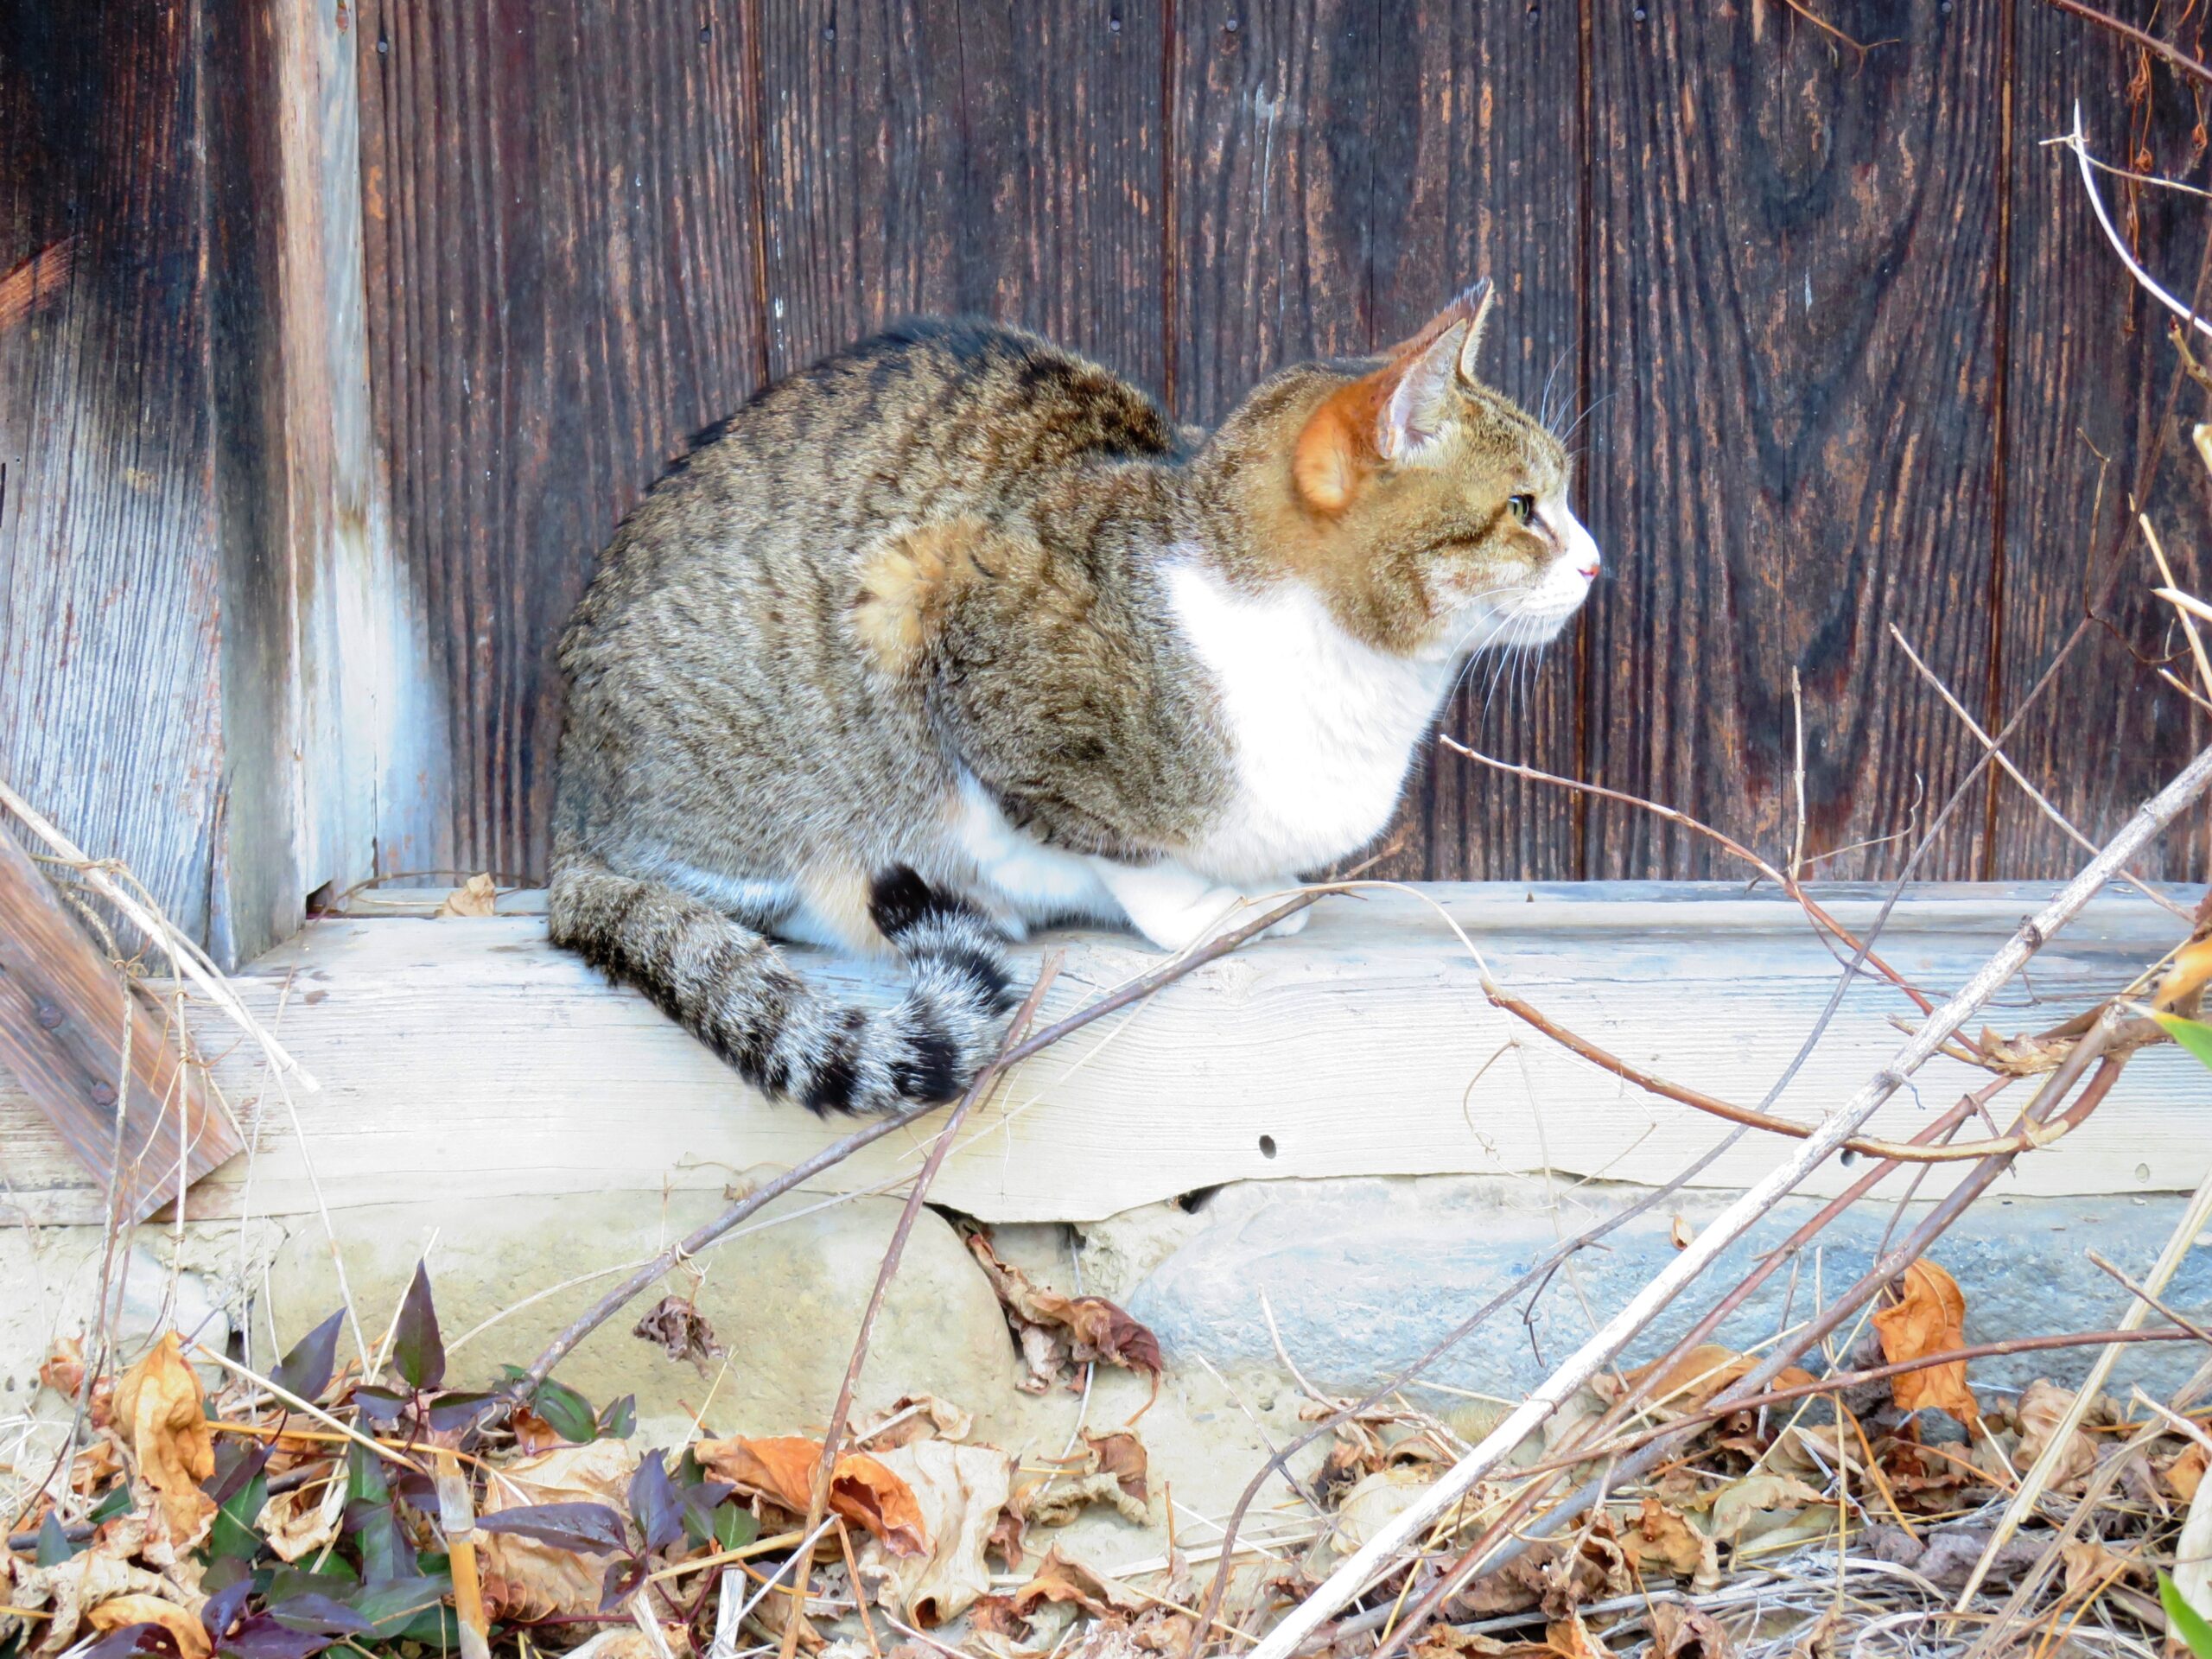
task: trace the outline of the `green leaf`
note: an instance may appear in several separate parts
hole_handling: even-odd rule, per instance
[[[128,1485],[118,1485],[109,1491],[88,1514],[87,1522],[96,1526],[112,1517],[129,1510],[131,1506],[131,1497]]]
[[[253,1526],[269,1497],[266,1474],[257,1471],[241,1490],[219,1506],[203,1550],[208,1560],[232,1558],[250,1562],[258,1554],[264,1541]]]
[[[636,1401],[634,1395],[626,1395],[615,1400],[600,1412],[595,1421],[597,1438],[627,1439],[637,1428]]]
[[[49,1508],[39,1529],[35,1548],[35,1564],[40,1567],[50,1567],[69,1560],[78,1551],[78,1546],[71,1543],[55,1510]]]
[[[404,1300],[394,1328],[392,1361],[402,1376],[416,1389],[435,1389],[443,1379],[446,1358],[425,1264],[420,1262]]]
[[[715,1541],[719,1550],[732,1550],[749,1545],[757,1540],[760,1531],[759,1520],[750,1510],[733,1503],[726,1503],[715,1511]]]
[[[2182,1046],[2209,1067],[2212,1067],[2212,1025],[2169,1014],[2159,1013],[2153,1015],[2159,1025]]]
[[[2160,1599],[2169,1621],[2170,1633],[2180,1639],[2198,1659],[2212,1659],[2212,1623],[2185,1600],[2169,1576],[2162,1573],[2158,1575]],[[2174,1021],[2177,1023],[2196,1025],[2190,1021]],[[2163,1024],[2171,1017],[2160,1016]],[[2207,1030],[2205,1027],[2196,1026],[2197,1030]]]
[[[549,1379],[539,1386],[532,1403],[533,1409],[565,1440],[575,1444],[588,1444],[599,1437],[598,1422],[592,1407],[583,1396],[564,1385]]]

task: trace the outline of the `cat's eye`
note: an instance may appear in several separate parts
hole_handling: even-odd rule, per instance
[[[1535,512],[1535,499],[1533,494],[1524,493],[1513,494],[1508,499],[1507,506],[1516,522],[1524,526],[1533,522]]]

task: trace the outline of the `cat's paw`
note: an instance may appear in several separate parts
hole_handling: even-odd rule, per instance
[[[1296,935],[1304,930],[1311,918],[1313,907],[1309,905],[1269,926],[1260,937],[1266,938],[1289,938]],[[1268,909],[1281,901],[1281,895],[1274,895],[1272,903],[1264,898],[1255,901]]]
[[[1131,910],[1131,920],[1143,936],[1163,952],[1178,953],[1194,945],[1216,931],[1219,925],[1245,902],[1243,894],[1233,888],[1218,886],[1178,903],[1147,906]]]

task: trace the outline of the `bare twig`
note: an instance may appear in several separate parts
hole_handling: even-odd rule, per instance
[[[2047,0],[2056,10],[2082,18],[2159,57],[2176,70],[2206,85],[2212,85],[2212,67],[2185,54],[2174,45],[2078,0]]]
[[[1746,1191],[1465,1458],[1374,1534],[1255,1649],[1255,1659],[1287,1659],[1307,1637],[1363,1590],[1382,1567],[1492,1470],[1764,1213],[1864,1124],[2052,935],[2079,912],[2119,868],[2158,835],[2212,783],[2212,748],[2207,748],[2144,806],[2060,893],[2021,927],[1954,996],[1929,1018],[1889,1062],[1789,1158]]]
[[[1046,961],[1009,1026],[1001,1054],[976,1075],[949,1116],[909,1192],[864,1310],[854,1347],[825,1433],[802,1530],[812,1534],[823,1519],[850,1409],[881,1306],[925,1198],[970,1109],[990,1091],[1010,1065],[1010,1054],[1019,1044],[1059,970],[1062,957],[1057,952]],[[801,1624],[797,1606],[785,1625],[782,1659],[792,1659]],[[794,1581],[795,1601],[803,1601],[809,1571],[803,1564]],[[856,1580],[853,1589],[857,1599],[861,1590]]]

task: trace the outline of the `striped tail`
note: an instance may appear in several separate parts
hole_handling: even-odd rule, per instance
[[[766,1094],[797,1101],[818,1114],[882,1112],[956,1098],[991,1056],[1014,1000],[1001,939],[985,920],[963,900],[932,888],[904,866],[876,879],[871,894],[871,918],[901,953],[910,974],[906,994],[893,1008],[874,1011],[842,1002],[809,982],[762,934],[670,886],[620,875],[596,861],[571,859],[556,871],[550,898],[550,938],[617,979],[634,986]]]

